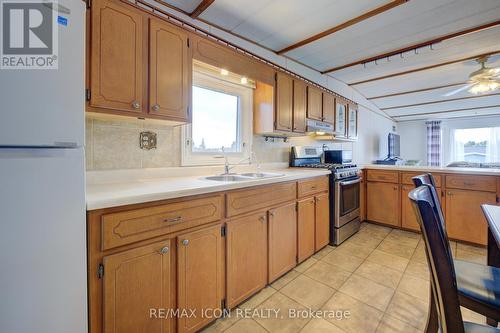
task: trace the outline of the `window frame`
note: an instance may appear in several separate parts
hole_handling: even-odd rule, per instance
[[[235,164],[246,158],[250,158],[251,153],[252,131],[252,124],[253,92],[252,88],[227,81],[204,72],[202,69],[193,70],[193,80],[192,85],[205,89],[211,90],[239,97],[238,102],[238,128],[237,141],[241,141],[241,152],[226,152],[229,163]],[[192,124],[187,124],[182,126],[181,137],[181,166],[199,166],[224,165],[224,159],[219,157],[223,155],[222,153],[210,152],[205,153],[192,151]]]

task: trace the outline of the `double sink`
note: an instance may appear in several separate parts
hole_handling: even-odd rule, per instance
[[[204,179],[208,180],[226,182],[232,182],[245,181],[261,179],[281,177],[285,176],[285,174],[278,173],[260,172],[253,173],[230,174],[223,174],[221,175],[204,177]]]

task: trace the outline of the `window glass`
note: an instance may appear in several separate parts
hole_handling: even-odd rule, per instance
[[[492,128],[480,128],[456,129],[452,131],[452,160],[455,162],[486,163],[495,163],[500,162],[500,127]]]

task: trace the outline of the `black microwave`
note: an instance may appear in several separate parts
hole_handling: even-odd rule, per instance
[[[325,163],[342,164],[348,164],[352,163],[352,150],[325,150],[324,153],[324,159]]]

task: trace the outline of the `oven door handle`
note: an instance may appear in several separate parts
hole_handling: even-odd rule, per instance
[[[354,184],[359,183],[362,181],[362,178],[359,178],[354,180],[348,181],[342,181],[338,183],[342,186],[345,186]]]

